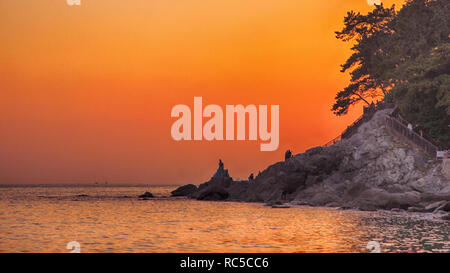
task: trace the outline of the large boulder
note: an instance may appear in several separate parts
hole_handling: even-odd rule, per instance
[[[152,198],[154,197],[152,193],[148,191],[147,190],[144,194],[137,196],[140,198]]]
[[[351,206],[360,208],[366,210],[386,209],[387,210],[398,208],[399,209],[407,209],[419,203],[421,199],[420,193],[411,191],[412,192],[398,193],[390,193],[382,189],[378,188],[371,188],[364,191],[354,200],[350,202]]]
[[[248,195],[248,188],[250,183],[247,181],[233,181],[226,190],[229,194],[228,200],[239,201],[243,201],[247,199]]]
[[[171,195],[174,196],[187,196],[193,193],[197,190],[197,186],[196,186],[192,184],[188,184],[183,186],[182,186],[171,192]]]
[[[218,185],[210,185],[204,189],[199,192],[196,198],[198,200],[199,200],[220,201],[225,200],[229,197],[229,193],[222,187]]]
[[[441,211],[443,211],[450,212],[450,203],[449,201],[445,201],[445,202],[434,210],[434,212]]]

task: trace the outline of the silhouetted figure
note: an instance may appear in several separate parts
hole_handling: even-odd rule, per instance
[[[285,153],[285,161],[292,157],[292,152],[289,150],[288,149]]]
[[[251,173],[248,179],[249,181],[253,181],[254,179],[254,175],[255,174]]]

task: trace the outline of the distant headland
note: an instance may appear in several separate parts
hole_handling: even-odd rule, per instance
[[[386,121],[395,109],[390,108],[376,111],[369,120],[361,124],[350,137],[338,141],[327,147],[316,147],[308,150],[304,153],[291,156],[288,152],[284,161],[273,164],[253,178],[246,181],[234,181],[220,159],[218,169],[211,179],[197,187],[193,185],[183,186],[173,192],[173,196],[185,196],[199,200],[263,202],[275,207],[280,206],[287,207],[295,205],[338,207],[345,209],[376,210],[404,210],[412,212],[439,212],[449,219],[450,205],[450,178],[448,174],[449,165],[439,161],[413,146],[396,138],[386,127]]]

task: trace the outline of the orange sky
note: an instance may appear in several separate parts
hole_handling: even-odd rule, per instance
[[[234,178],[244,178],[283,158],[286,148],[298,153],[308,148],[324,144],[338,134],[362,112],[360,104],[344,117],[335,117],[330,110],[336,92],[347,84],[348,75],[339,72],[339,66],[350,54],[349,45],[335,39],[333,31],[341,29],[344,15],[351,9],[366,12],[372,8],[363,0],[121,0],[81,0],[82,6],[68,6],[65,0],[2,0],[0,8],[0,184],[27,183],[91,183],[95,182],[163,184],[198,183],[208,180],[215,170],[220,157]],[[261,152],[256,141],[176,142],[170,136],[170,128],[174,120],[170,116],[171,108],[177,104],[193,105],[193,96],[203,96],[203,104],[218,104],[224,108],[226,104],[280,104],[280,146],[276,152]],[[404,1],[382,1],[389,5]]]

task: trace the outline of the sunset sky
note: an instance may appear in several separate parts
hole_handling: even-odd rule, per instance
[[[339,72],[340,66],[349,55],[351,44],[338,41],[333,32],[342,28],[346,12],[352,10],[366,12],[371,9],[366,0],[89,0],[81,0],[81,6],[68,6],[65,0],[1,0],[0,8],[0,184],[35,183],[89,183],[93,182],[163,184],[201,183],[209,179],[217,167],[217,162],[220,157],[233,178],[243,178],[283,159],[286,148],[298,154],[312,147],[322,145],[337,135],[362,113],[362,105],[355,106],[346,117],[336,117],[330,110],[336,93],[348,83],[349,75]],[[175,142],[169,132],[175,119],[170,117],[172,106],[179,104],[193,105],[193,96],[203,96],[203,104],[217,104],[225,108],[226,104],[280,105],[280,146],[276,152],[261,152],[257,141]],[[382,1],[386,5],[396,4],[398,9],[404,1]]]

